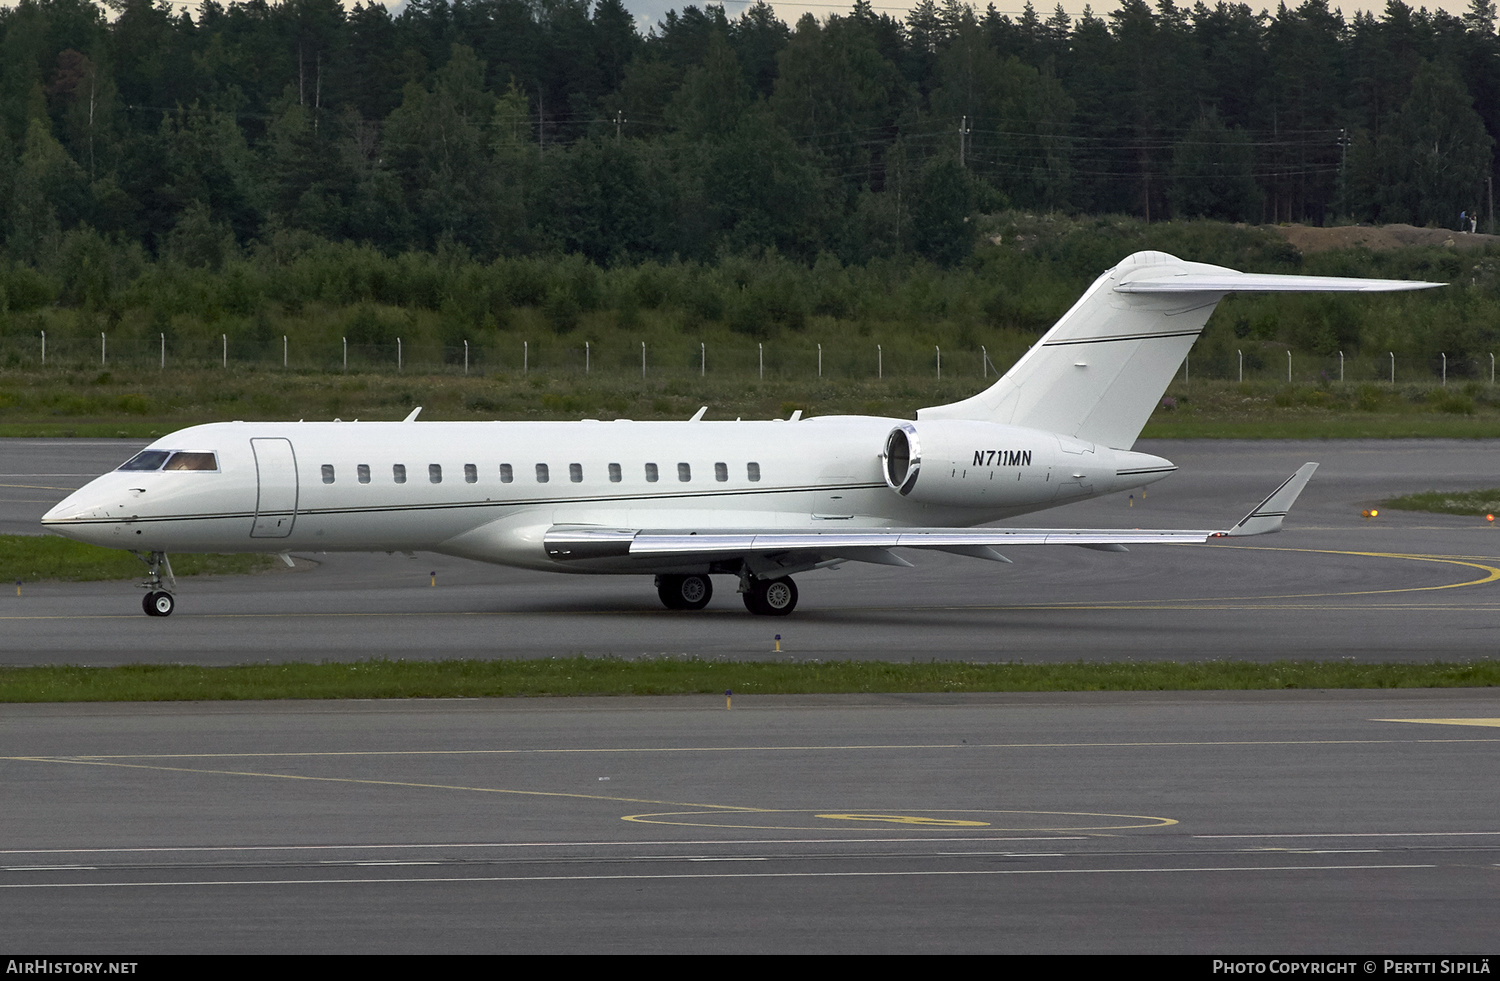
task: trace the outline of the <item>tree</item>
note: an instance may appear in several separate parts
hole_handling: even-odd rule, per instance
[[[1248,135],[1242,130],[1226,127],[1216,114],[1207,113],[1198,120],[1173,150],[1169,198],[1175,215],[1181,217],[1202,217],[1228,221],[1251,221],[1258,217],[1260,210],[1260,193],[1253,176],[1254,152]]]
[[[1461,211],[1474,212],[1482,198],[1486,176],[1490,173],[1493,143],[1473,105],[1473,101],[1463,84],[1448,69],[1425,62],[1414,80],[1411,94],[1377,139],[1364,147],[1351,168],[1357,170],[1364,186],[1375,184],[1373,218],[1386,222],[1435,223],[1451,227]]]

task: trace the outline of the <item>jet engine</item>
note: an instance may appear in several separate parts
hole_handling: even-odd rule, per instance
[[[1168,460],[1146,454],[1116,450],[1058,434],[979,421],[942,419],[900,424],[887,434],[881,467],[887,486],[903,496],[924,504],[947,507],[997,508],[1026,507],[1072,498],[1080,499],[1147,484],[1176,469]]]

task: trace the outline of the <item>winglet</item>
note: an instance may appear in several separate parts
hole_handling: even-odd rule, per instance
[[[1264,534],[1280,531],[1283,520],[1319,465],[1311,462],[1304,465],[1286,480],[1268,497],[1227,532],[1220,534],[1224,537],[1235,537]]]

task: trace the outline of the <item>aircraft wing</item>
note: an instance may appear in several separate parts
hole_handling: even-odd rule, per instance
[[[750,556],[776,556],[781,564],[843,559],[906,566],[911,564],[886,551],[893,548],[931,549],[998,561],[1009,561],[993,549],[1010,545],[1070,545],[1122,552],[1131,544],[1185,544],[1206,542],[1214,538],[1256,535],[1279,531],[1284,517],[1318,466],[1309,462],[1288,478],[1258,506],[1226,530],[1134,530],[994,527],[978,528],[891,528],[805,531],[624,529],[582,525],[555,525],[544,534],[546,553],[556,560],[639,558],[643,560],[711,560]]]

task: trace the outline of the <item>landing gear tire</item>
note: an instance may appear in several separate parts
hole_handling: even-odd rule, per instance
[[[713,591],[711,579],[706,575],[662,575],[655,578],[660,599],[667,608],[681,610],[701,610],[709,603]]]
[[[175,607],[175,599],[170,593],[163,591],[153,591],[147,593],[143,599],[143,610],[148,616],[165,617],[170,615]]]
[[[790,614],[795,609],[798,599],[798,589],[790,577],[775,579],[756,579],[752,581],[750,587],[743,595],[745,606],[752,614],[772,616],[784,616]]]

